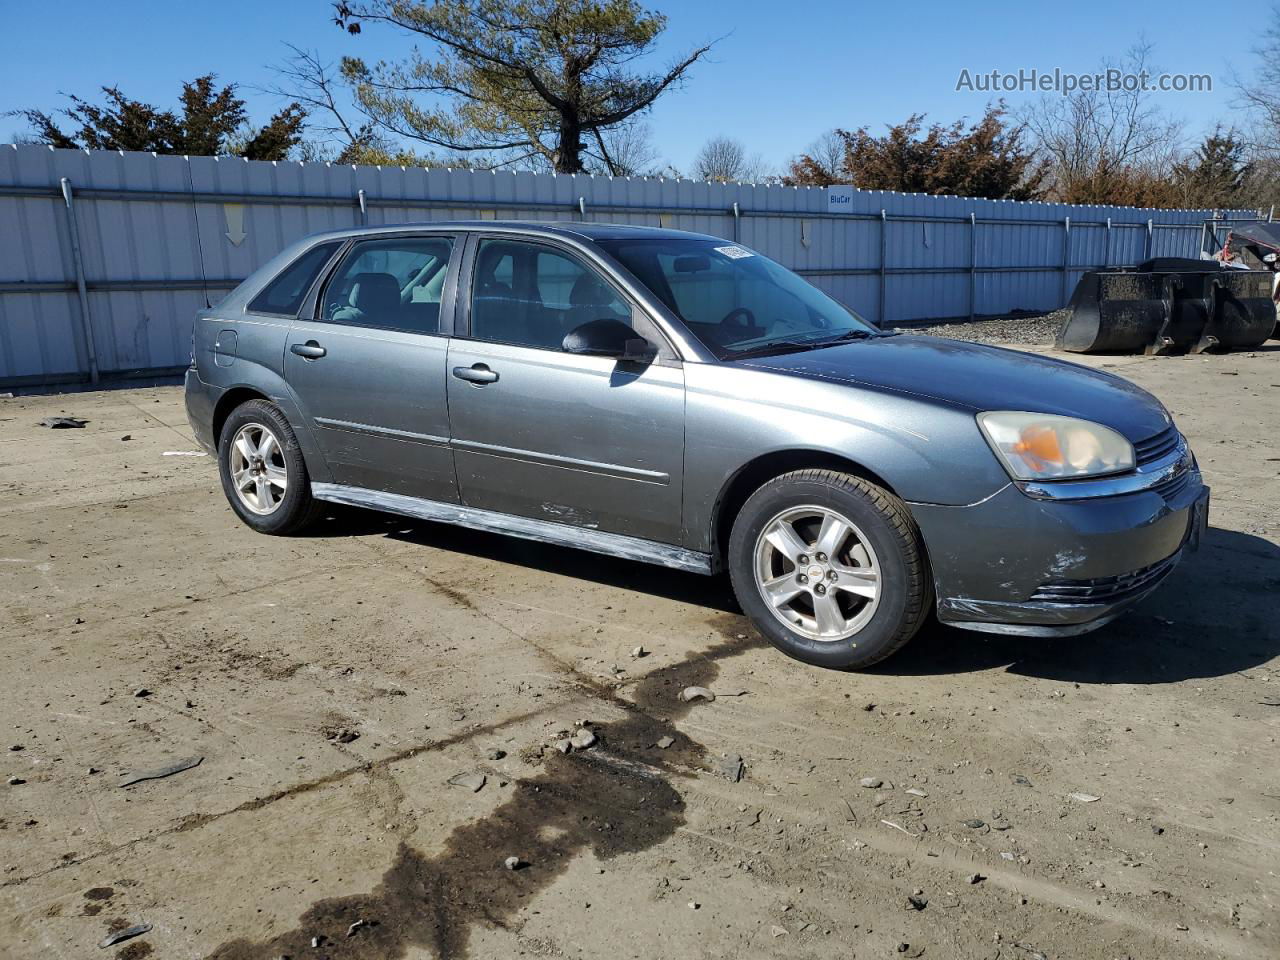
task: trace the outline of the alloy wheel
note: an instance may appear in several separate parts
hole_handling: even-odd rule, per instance
[[[240,428],[234,436],[229,453],[229,465],[232,484],[241,503],[250,511],[259,515],[269,515],[279,508],[287,492],[288,474],[282,443],[274,432],[262,423],[249,423]]]
[[[763,526],[755,547],[755,585],[772,613],[791,630],[815,641],[829,642],[846,639],[861,630],[875,614],[881,593],[881,568],[874,550],[863,532],[844,515],[825,507],[807,505],[784,510]]]

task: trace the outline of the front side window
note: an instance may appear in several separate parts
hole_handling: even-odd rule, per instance
[[[308,292],[319,273],[341,245],[342,240],[317,244],[295,260],[272,280],[249,304],[248,312],[291,316],[296,316]]]
[[[516,241],[483,239],[477,251],[471,303],[471,336],[477,339],[556,350],[560,350],[565,335],[586,322],[603,319],[614,319],[631,324],[633,314],[629,303],[594,270],[571,257],[542,245]]]
[[[747,248],[724,241],[693,238],[600,240],[596,243],[614,257],[686,324],[691,332],[721,359],[877,334],[873,326],[793,272]]]
[[[440,312],[444,286],[453,243],[449,237],[406,237],[366,241],[353,247],[328,284],[324,293],[322,319],[331,322],[402,330],[419,333],[437,333],[440,329]]]

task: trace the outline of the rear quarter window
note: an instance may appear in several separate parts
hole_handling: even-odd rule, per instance
[[[248,305],[248,312],[292,316],[296,316],[307,294],[319,273],[342,244],[342,240],[319,244],[309,249],[278,274]]]

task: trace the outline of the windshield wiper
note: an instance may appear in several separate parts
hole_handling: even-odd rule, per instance
[[[878,331],[853,328],[833,337],[818,338],[802,340],[786,339],[774,341],[733,353],[730,359],[737,359],[755,356],[798,352],[827,347],[839,343],[895,335]]]

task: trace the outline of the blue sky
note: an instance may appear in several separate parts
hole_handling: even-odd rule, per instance
[[[1240,119],[1232,107],[1231,66],[1247,74],[1255,68],[1248,38],[1262,29],[1265,18],[1258,4],[1229,15],[1197,1],[1169,0],[1159,5],[1107,2],[1039,3],[851,2],[667,2],[649,0],[670,18],[655,61],[659,63],[696,43],[722,36],[708,61],[697,66],[685,87],[665,97],[647,118],[663,159],[685,170],[704,139],[713,134],[733,135],[778,167],[827,128],[868,125],[877,130],[919,111],[939,122],[980,115],[990,94],[955,92],[960,70],[1016,72],[1019,68],[1088,72],[1143,38],[1152,44],[1154,64],[1163,71],[1212,74],[1212,93],[1160,94],[1159,103],[1186,122],[1192,134]],[[403,49],[407,42],[380,28],[351,38],[331,24],[327,0],[225,0],[218,4],[143,1],[59,0],[52,4],[8,4],[0,37],[0,112],[25,107],[52,109],[62,104],[58,91],[92,95],[103,84],[117,84],[131,96],[171,106],[182,81],[208,71],[245,86],[270,82],[268,64],[283,57],[285,39],[335,59],[348,52],[374,59]],[[255,117],[262,120],[281,105],[274,98],[242,89]],[[24,128],[16,118],[0,118],[0,143]]]

